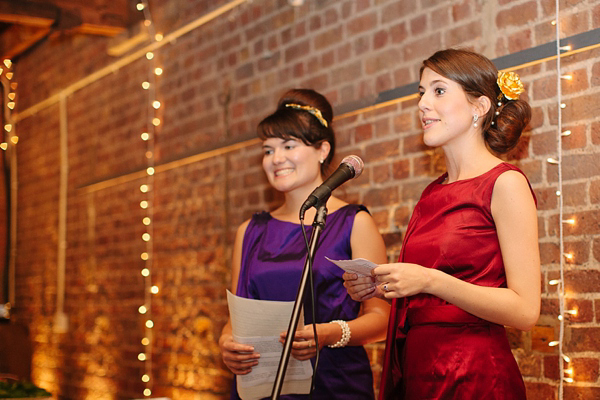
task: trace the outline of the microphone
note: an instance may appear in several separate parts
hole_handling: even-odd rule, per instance
[[[362,172],[364,165],[363,161],[357,155],[351,155],[344,158],[337,169],[320,185],[311,193],[300,209],[299,216],[303,221],[305,212],[311,207],[315,206],[328,199],[331,195],[332,191],[350,179],[358,177]]]

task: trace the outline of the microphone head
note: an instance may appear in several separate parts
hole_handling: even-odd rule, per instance
[[[353,178],[356,178],[361,175],[362,172],[364,167],[364,163],[361,158],[355,155],[349,155],[344,158],[341,163],[349,165],[354,171],[354,175]]]

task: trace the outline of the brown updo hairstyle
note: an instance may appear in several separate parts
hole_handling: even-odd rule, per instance
[[[335,136],[332,128],[333,112],[331,104],[323,95],[311,89],[290,89],[280,98],[276,111],[262,120],[257,126],[257,134],[260,139],[265,140],[269,138],[298,139],[307,145],[318,149],[323,142],[328,142],[331,148],[327,157],[321,165],[321,174],[325,175],[335,153]],[[317,117],[305,110],[288,107],[285,104],[297,104],[303,106],[310,106],[319,110],[327,123],[327,128],[322,124]]]
[[[492,103],[488,112],[483,117],[481,124],[485,142],[492,151],[501,154],[507,152],[516,146],[523,130],[531,120],[531,108],[525,100],[508,100],[503,95],[499,101],[501,91],[497,83],[498,71],[494,64],[487,57],[471,51],[459,49],[446,49],[434,53],[431,57],[424,61],[420,71],[420,77],[425,67],[461,85],[466,94],[473,100],[482,96],[488,97]]]

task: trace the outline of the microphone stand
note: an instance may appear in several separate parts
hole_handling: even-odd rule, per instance
[[[281,392],[287,366],[291,352],[291,348],[293,341],[293,337],[296,331],[302,308],[302,303],[309,274],[316,250],[319,237],[325,225],[325,221],[327,214],[326,203],[328,199],[324,199],[317,207],[317,210],[313,224],[313,230],[311,235],[308,254],[306,258],[304,267],[296,298],[287,332],[282,353],[272,391],[271,400],[277,400]]]

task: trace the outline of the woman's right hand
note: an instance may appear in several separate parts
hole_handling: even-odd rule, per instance
[[[360,302],[375,297],[383,298],[384,296],[383,290],[378,286],[375,278],[371,276],[358,276],[357,274],[345,272],[342,276],[344,280],[344,286],[352,299]]]
[[[253,367],[257,365],[260,354],[254,352],[254,348],[251,346],[238,343],[233,340],[233,335],[225,333],[220,337],[219,344],[223,360],[226,366],[236,375],[244,375],[250,373]]]

